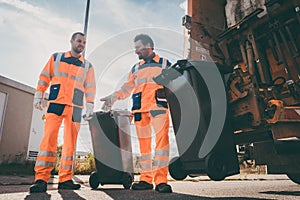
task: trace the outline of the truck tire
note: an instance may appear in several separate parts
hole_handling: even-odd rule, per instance
[[[133,175],[127,172],[125,172],[122,177],[122,181],[124,189],[130,189],[131,186],[133,181]]]
[[[95,172],[92,172],[89,178],[89,183],[91,188],[93,189],[97,189],[99,185],[99,178],[97,172],[93,171]]]
[[[295,183],[300,184],[300,173],[296,174],[297,173],[290,173],[292,174],[287,174],[287,175],[291,181],[293,181]]]
[[[171,159],[169,166],[169,172],[172,178],[174,178],[176,180],[182,180],[186,178],[187,176],[187,175],[184,169],[183,170],[183,166],[181,162],[180,161],[179,157],[175,157]]]
[[[223,157],[217,154],[213,153],[212,153],[205,159],[206,172],[210,179],[214,180],[215,181],[219,181],[224,180],[227,175],[227,169],[226,164],[222,158],[224,158],[224,155]]]

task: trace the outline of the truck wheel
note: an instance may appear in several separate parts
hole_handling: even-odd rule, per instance
[[[290,178],[289,179],[295,183],[300,184],[300,174],[298,173],[299,174],[290,173],[292,174],[288,174],[286,175]]]
[[[174,178],[176,180],[182,180],[186,178],[187,176],[187,175],[184,169],[183,170],[183,166],[181,162],[180,161],[179,157],[175,157],[171,159],[169,166],[169,172],[172,178]]]
[[[222,158],[222,156],[212,153],[206,158],[205,163],[206,168],[206,172],[210,179],[211,179],[215,181],[219,181],[224,180],[227,174],[227,169],[226,164]]]
[[[89,178],[89,183],[91,188],[93,189],[97,189],[99,185],[99,180],[97,172],[92,172]]]
[[[124,173],[122,179],[122,181],[124,189],[130,189],[131,185],[133,181],[133,175],[129,173]]]

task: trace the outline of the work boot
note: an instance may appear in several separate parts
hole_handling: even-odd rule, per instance
[[[172,189],[171,186],[166,183],[162,183],[158,184],[155,188],[155,190],[161,193],[172,193]]]
[[[153,185],[148,183],[144,181],[139,181],[141,182],[135,183],[133,184],[131,188],[133,190],[149,190],[153,189]]]
[[[69,190],[76,190],[80,189],[81,185],[79,184],[77,184],[73,183],[73,180],[67,180],[69,181],[60,182],[58,185],[58,189]]]
[[[30,193],[42,193],[46,192],[47,188],[47,183],[45,181],[41,180],[36,180],[34,184],[30,187]]]

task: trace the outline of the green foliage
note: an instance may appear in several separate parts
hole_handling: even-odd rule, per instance
[[[77,157],[76,156],[74,173],[78,175],[79,174],[84,175],[88,175],[92,172],[96,170],[95,165],[94,157],[92,153],[86,153],[88,154],[81,158]],[[58,146],[57,149],[57,153],[55,167],[51,173],[53,175],[57,175],[58,173],[60,160],[62,152],[62,146]]]
[[[27,161],[24,163],[1,163],[0,166],[0,175],[34,175],[34,170],[35,162],[33,161]],[[94,157],[92,153],[88,153],[83,157],[79,158],[77,157],[75,161],[75,168],[74,170],[76,175],[90,175],[92,171],[96,171]],[[57,154],[55,166],[51,173],[53,175],[57,175],[58,173],[60,158],[61,158],[62,146],[58,146],[57,149]]]
[[[75,174],[89,175],[92,172],[96,170],[95,166],[94,155],[93,157],[92,153],[88,153],[84,158],[85,159],[76,158],[75,165]]]

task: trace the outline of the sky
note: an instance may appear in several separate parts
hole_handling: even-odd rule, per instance
[[[182,58],[183,54],[184,38],[183,34],[184,30],[181,21],[185,13],[186,4],[186,0],[90,0],[90,8],[85,57],[94,65],[97,84],[97,93],[95,103],[95,110],[99,110],[102,104],[98,99],[109,94],[120,87],[126,78],[129,71],[134,64],[139,61],[134,53],[133,39],[136,34],[143,33],[149,34],[153,38],[155,47],[155,52],[162,56],[167,58],[172,62]],[[50,57],[52,53],[66,51],[70,50],[70,38],[72,33],[78,31],[83,31],[86,6],[86,0],[0,0],[0,27],[1,49],[0,60],[1,58],[1,75],[16,81],[35,88],[37,83],[40,72]],[[129,107],[129,99],[125,103],[120,102],[119,106],[125,105]]]

